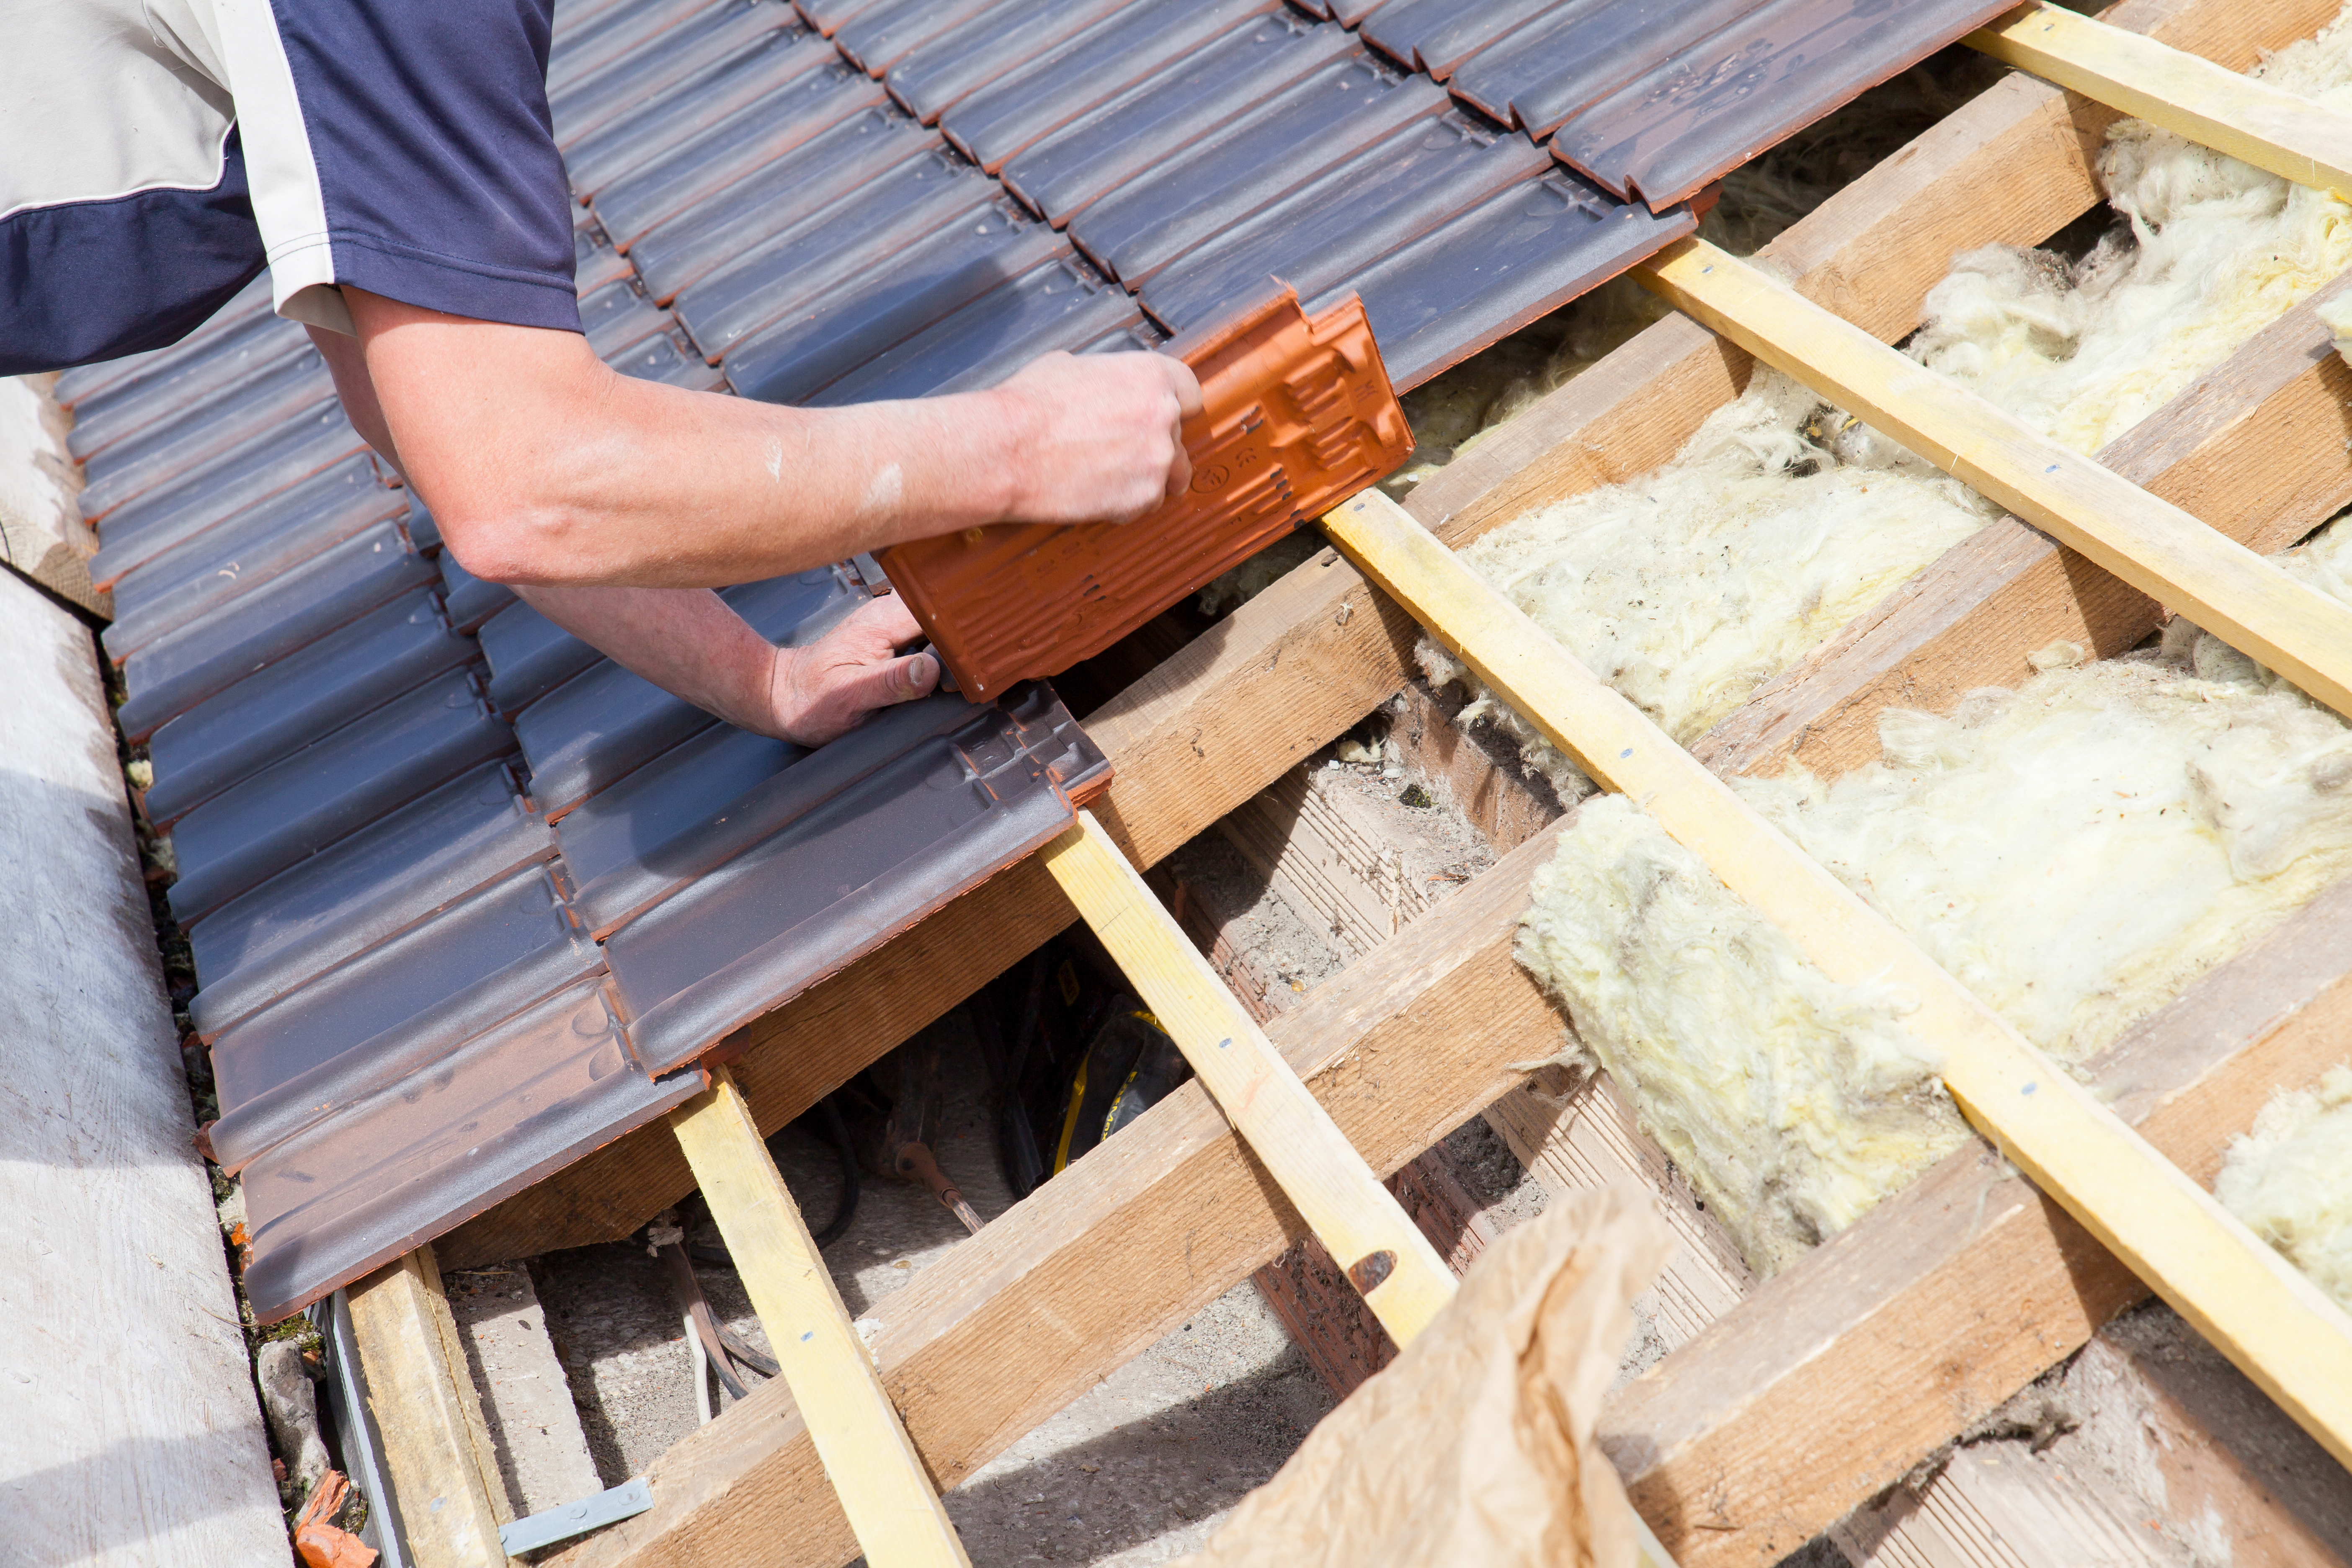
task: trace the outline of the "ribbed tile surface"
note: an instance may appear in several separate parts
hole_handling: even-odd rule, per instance
[[[119,608],[104,643],[127,685],[123,726],[152,747],[151,817],[172,830],[180,875],[170,893],[200,972],[192,1016],[214,1050],[224,1113],[215,1145],[247,1181],[256,1304],[274,1317],[438,1233],[700,1089],[699,1058],[725,1035],[1060,831],[1106,765],[1046,688],[1026,685],[981,707],[947,696],[892,711],[816,752],[731,729],[610,663],[443,550],[438,527],[351,429],[303,330],[272,316],[259,282],[179,345],[61,378],[101,549],[91,568]],[[1744,158],[2001,9],[1956,0],[559,0],[549,101],[578,198],[576,282],[591,345],[626,375],[817,405],[985,386],[1046,349],[1114,353],[1215,326],[1282,277],[1313,311],[1358,292],[1395,384],[1409,387],[1691,229],[1682,199]],[[813,640],[866,596],[854,574],[832,570],[728,591],[746,617],[777,642]]]

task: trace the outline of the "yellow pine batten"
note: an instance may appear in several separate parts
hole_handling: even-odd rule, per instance
[[[2121,579],[2284,676],[2318,701],[2352,718],[2352,611],[2093,459],[2058,444],[1714,246],[1694,239],[1681,241],[1633,269],[1634,278],[1688,316],[1793,377]]]
[[[1437,1252],[1248,1015],[1089,812],[1080,811],[1076,824],[1041,853],[1049,871],[1186,1058],[1216,1104],[1358,1288],[1398,1346],[1411,1342],[1453,1295],[1457,1284]]]
[[[2205,1192],[1760,816],[1622,696],[1600,681],[1395,503],[1370,490],[1328,514],[1322,526],[1343,554],[1603,787],[1629,795],[1832,979],[1848,984],[1902,984],[1917,1001],[1908,1030],[1944,1056],[1943,1079],[1969,1121],[2174,1307],[2341,1461],[2352,1465],[2352,1320]]]
[[[2152,39],[2044,3],[2025,5],[1962,40],[1988,56],[2295,183],[2352,197],[2352,117]]]
[[[728,1247],[825,1471],[867,1561],[877,1568],[914,1565],[969,1568],[969,1560],[824,1265],[730,1075],[721,1067],[709,1090],[672,1113],[669,1121]]]

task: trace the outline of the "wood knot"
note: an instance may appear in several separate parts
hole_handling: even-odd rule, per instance
[[[1391,1250],[1381,1249],[1367,1255],[1349,1266],[1348,1272],[1349,1278],[1360,1293],[1368,1295],[1390,1277],[1395,1266],[1395,1255]]]

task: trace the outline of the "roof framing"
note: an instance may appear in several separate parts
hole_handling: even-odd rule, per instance
[[[2055,1208],[1970,1149],[1738,1307],[1619,1397],[1606,1425],[1639,1501],[1685,1562],[1767,1562],[1813,1534],[2075,1346],[2141,1288]],[[877,1310],[883,1375],[932,1472],[950,1485],[1200,1304],[1277,1252],[1305,1229],[1194,1086],[922,1275]],[[1348,567],[1321,555],[1124,694],[1090,727],[1121,771],[1101,816],[1131,858],[1154,862],[1402,686],[1417,630]],[[1507,1065],[1557,1032],[1557,1017],[1509,957],[1511,930],[1558,827],[1536,837],[1266,1029],[1368,1162],[1388,1172],[1519,1079]],[[2019,78],[1982,96],[1767,247],[1803,292],[1885,340],[1902,336],[1954,250],[1989,242],[2037,243],[2091,205],[2090,163],[2112,112]],[[2022,677],[2025,654],[2080,626],[2104,651],[2153,623],[2153,605],[2019,526],[2000,525],[2006,552],[1935,574],[1759,695],[1769,721],[1744,710],[1696,748],[1721,772],[1794,752],[1811,762],[1861,760],[1854,743],[1809,752],[1814,721],[1864,738],[1902,684],[1924,650],[1970,652],[1933,667],[1959,687]],[[2322,942],[2352,917],[2341,889],[2206,981],[2106,1057],[2146,1136],[2201,1180],[2273,1083],[2314,1074],[2342,1007],[2350,953]],[[2303,423],[2342,397],[2309,308],[2283,321],[2101,457],[2258,550],[2313,527],[2352,491],[2341,432]],[[1685,321],[1664,321],[1417,492],[1410,509],[1456,545],[1533,504],[1654,467],[1746,382],[1747,356]],[[742,1073],[773,1065],[755,1104],[762,1127],[781,1121],[960,996],[1070,913],[1027,868],[1000,878],[835,983],[829,1010],[793,1008],[744,1032]],[[759,1396],[677,1446],[655,1471],[656,1509],[567,1554],[578,1563],[730,1563],[752,1542],[763,1560],[842,1561],[854,1547],[781,1391]],[[2255,18],[2219,0],[2133,0],[2109,17],[2236,69],[2332,16],[2328,0],[2278,0]],[[1828,1299],[1853,1289],[1870,1237],[1888,1260],[1878,1296],[1961,1313],[1960,1338],[1898,1310],[1823,1327]],[[1782,1442],[1795,1413],[1836,1386],[1870,1391],[1868,1432],[1827,1432],[1837,1463]],[[661,1175],[619,1157],[562,1206],[623,1230]],[[1724,1372],[1778,1343],[1785,1371],[1765,1385]],[[1915,1242],[1936,1214],[1947,1220],[1943,1255],[1884,1235],[1908,1215]],[[1951,1281],[2001,1278],[2006,1306],[1995,1311]],[[1959,1190],[1989,1217],[1956,1242],[1949,1227]],[[919,995],[889,999],[879,968],[895,955]],[[2279,479],[2281,417],[2294,418],[2293,479]],[[2246,497],[2219,515],[2191,497]]]

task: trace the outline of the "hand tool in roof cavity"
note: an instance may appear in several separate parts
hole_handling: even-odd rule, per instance
[[[1249,1016],[1089,812],[1079,811],[1076,824],[1041,853],[1047,868],[1192,1066],[1207,1091],[1341,1267],[1400,1347],[1412,1341],[1453,1295],[1456,1281],[1434,1248]]]
[[[2034,0],[1961,40],[1992,58],[2293,182],[2352,198],[2352,115],[2245,76],[2145,36]]]
[[[1704,241],[1686,238],[1633,268],[1633,276],[1678,310],[1799,381],[2116,576],[2284,677],[2336,711],[2352,718],[2352,610],[2095,460],[2038,433],[1990,402],[1953,384],[1761,271]]]
[[[1189,492],[1135,522],[1075,525],[1000,524],[887,549],[879,563],[923,626],[959,689],[974,701],[991,698],[1022,678],[1052,676],[1097,653],[1336,502],[1394,472],[1409,457],[1413,442],[1359,300],[1352,294],[1310,319],[1289,286],[1270,279],[1267,290],[1215,326],[1170,346],[1200,377],[1205,411],[1183,429],[1193,474]]]
[[[822,1463],[867,1562],[879,1568],[910,1564],[945,1564],[969,1568],[969,1560],[830,1275],[731,1076],[722,1068],[714,1070],[711,1089],[670,1115],[671,1124],[755,1308]]]
[[[936,1037],[927,1034],[899,1047],[891,1059],[896,1073],[890,1109],[883,1125],[878,1163],[885,1172],[924,1184],[971,1235],[979,1233],[983,1223],[940,1164],[932,1149],[940,1132],[944,1108],[940,1082],[940,1049]]]
[[[2341,1460],[2352,1464],[2352,1318],[1990,1008],[1987,1007],[1822,866],[1805,855],[1622,696],[1599,679],[1408,514],[1379,492],[1367,492],[1326,516],[1323,528],[1343,554],[1602,787],[1629,795],[1837,983],[1902,987],[1916,1003],[1907,1031],[1943,1058],[1942,1079],[1968,1120]]]

